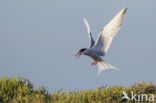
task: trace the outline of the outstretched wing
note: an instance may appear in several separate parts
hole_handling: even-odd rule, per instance
[[[124,16],[126,12],[127,8],[123,8],[110,22],[106,25],[100,33],[97,40],[95,45],[94,45],[92,49],[96,50],[101,56],[104,56],[107,52],[112,41],[115,36],[119,30],[124,18]]]
[[[86,26],[88,34],[90,41],[90,49],[95,43],[95,42],[90,31],[90,28],[88,23],[86,19],[84,17],[83,20]]]

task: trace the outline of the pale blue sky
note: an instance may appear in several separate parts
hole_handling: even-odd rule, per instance
[[[139,82],[143,80],[147,82],[152,81],[156,84],[156,54],[156,13],[156,0],[85,0],[0,0],[0,5],[0,77],[4,77],[5,75],[18,77],[19,75],[30,80],[34,85],[35,87],[45,85],[51,93],[59,89],[64,88],[71,90],[75,88],[80,89],[84,89],[89,88],[94,89],[98,87],[102,84],[106,84],[110,86],[115,84],[127,86],[131,85],[135,82]],[[115,38],[105,58],[106,61],[120,69],[120,71],[108,70],[104,71],[98,79],[96,67],[91,67],[92,59],[82,55],[78,61],[74,56],[81,48],[90,46],[85,26],[82,20],[83,17],[86,17],[90,25],[93,36],[96,39],[100,31],[122,8],[128,6],[128,10],[123,24],[118,34]]]

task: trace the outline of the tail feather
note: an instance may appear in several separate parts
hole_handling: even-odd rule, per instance
[[[104,61],[99,61],[97,64],[98,76],[99,78],[99,76],[103,70],[108,69],[112,69],[119,70],[119,69],[115,67]]]

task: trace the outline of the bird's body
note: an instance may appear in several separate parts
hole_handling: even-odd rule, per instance
[[[103,59],[98,52],[99,51],[96,51],[93,49],[90,48],[88,49],[83,53],[86,55],[90,57],[94,60],[96,61],[100,61],[103,60]]]
[[[126,13],[127,8],[123,8],[111,21],[107,24],[99,34],[98,38],[95,42],[90,31],[90,28],[88,23],[86,19],[84,17],[83,20],[85,22],[87,29],[88,35],[90,40],[90,44],[91,43],[89,48],[84,48],[80,50],[77,54],[78,57],[82,55],[83,54],[88,56],[92,58],[95,61],[91,64],[94,65],[98,64],[97,65],[98,71],[98,75],[100,74],[102,70],[107,69],[116,69],[115,67],[109,64],[103,60],[103,58],[107,52],[112,41],[115,36],[119,30],[124,18],[124,14]]]

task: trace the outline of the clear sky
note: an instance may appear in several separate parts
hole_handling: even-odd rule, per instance
[[[156,83],[156,33],[156,0],[1,0],[0,3],[0,77],[4,77],[5,75],[18,77],[19,76],[29,79],[33,83],[35,87],[45,85],[51,93],[59,89],[64,88],[71,90],[75,88],[80,89],[85,89],[87,88],[94,89],[98,87],[102,84],[106,84],[110,86],[115,84],[120,85],[127,86],[131,85],[135,82],[139,82],[143,80],[147,82],[152,81]],[[101,30],[122,8],[128,6],[128,10],[125,17],[124,22],[119,32],[113,41],[107,55],[103,58],[105,60],[114,66],[118,67],[121,71],[109,70],[104,71],[98,79],[96,66],[91,66],[92,60],[86,56],[82,56],[77,60],[74,56],[80,48],[89,47],[89,41],[85,25],[82,20],[83,17],[86,17],[90,25],[93,36],[96,39]]]

